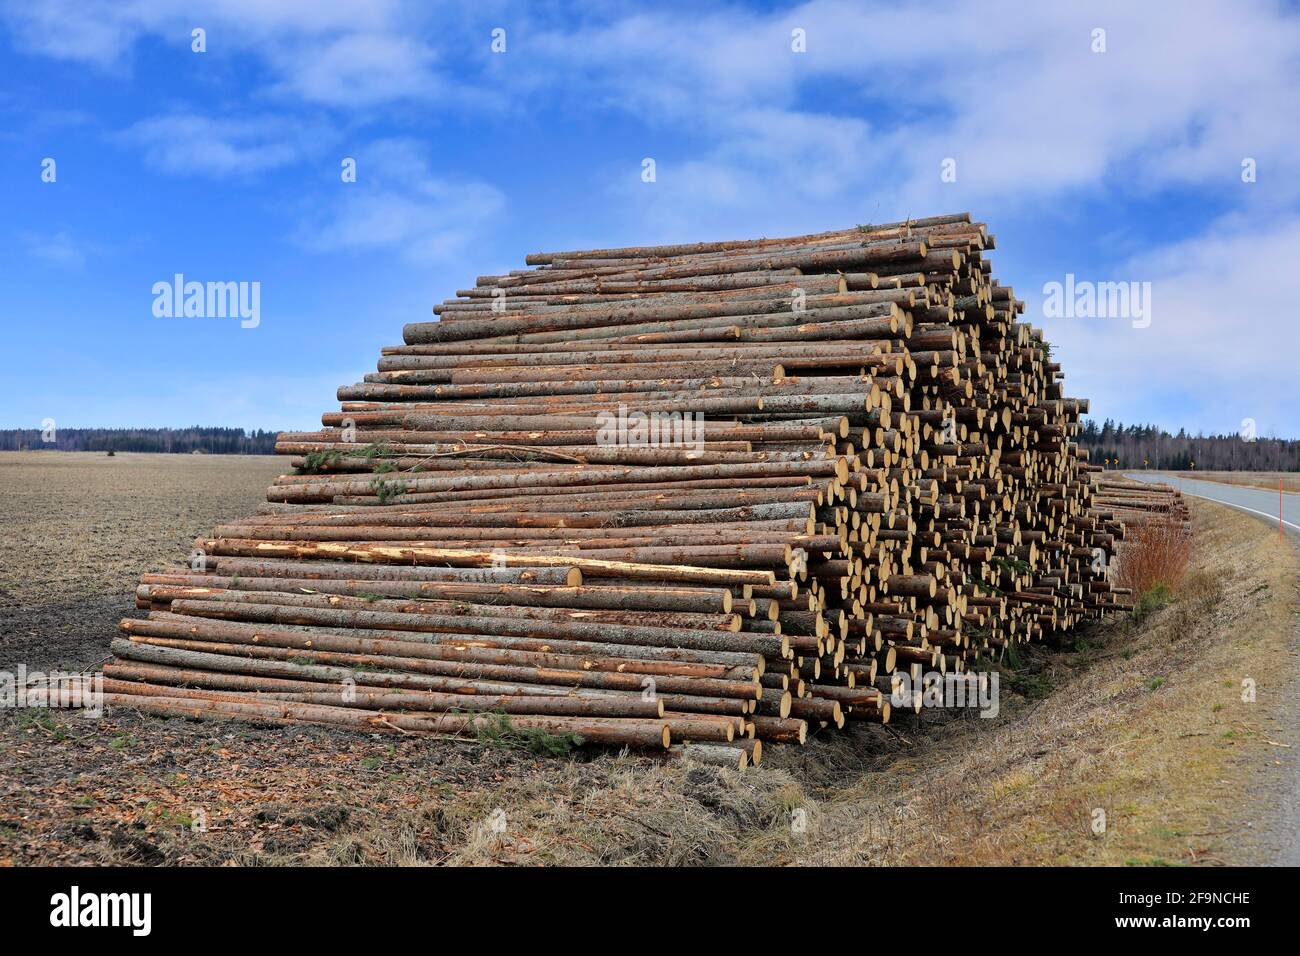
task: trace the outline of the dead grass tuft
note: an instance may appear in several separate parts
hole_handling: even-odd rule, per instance
[[[1117,583],[1122,587],[1131,589],[1134,595],[1141,596],[1160,586],[1173,590],[1179,585],[1185,573],[1193,551],[1193,535],[1191,529],[1173,516],[1165,514],[1131,528],[1121,545],[1118,556]]]

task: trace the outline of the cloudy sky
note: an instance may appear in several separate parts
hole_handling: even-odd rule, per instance
[[[341,382],[357,381],[406,322],[426,318],[433,303],[539,249],[791,234],[967,210],[996,233],[995,274],[1028,302],[1026,319],[1047,329],[1073,394],[1092,397],[1094,416],[1229,433],[1250,416],[1262,435],[1300,437],[1300,13],[1293,2],[815,2],[794,5],[717,3],[573,5],[285,0],[0,2],[0,427],[217,425],[311,428]],[[237,319],[156,317],[152,287],[180,272],[187,280],[261,283],[261,324],[244,330]],[[1044,316],[1044,286],[1074,281],[1151,283],[1149,324],[1116,317]],[[655,160],[656,181],[642,181],[643,159]],[[342,163],[354,159],[357,182],[343,182]]]

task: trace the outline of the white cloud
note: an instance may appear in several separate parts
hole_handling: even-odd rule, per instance
[[[497,7],[512,36],[509,59],[476,54],[470,17],[460,6],[391,0],[362,4],[339,0],[53,0],[40,4],[0,0],[20,49],[105,66],[125,66],[138,40],[149,35],[186,50],[193,25],[206,27],[212,56],[249,52],[270,67],[269,93],[287,99],[357,110],[410,99],[459,104],[496,103],[503,88],[524,108],[537,96],[625,109],[656,129],[697,133],[705,142],[690,161],[763,176],[772,188],[821,198],[839,181],[842,196],[885,182],[892,185],[889,213],[948,204],[955,193],[938,182],[938,162],[948,155],[958,159],[961,196],[969,201],[1034,202],[1040,196],[1109,181],[1128,189],[1211,182],[1232,174],[1246,154],[1269,161],[1275,171],[1300,172],[1300,129],[1277,118],[1294,112],[1300,20],[1270,0],[1181,4],[1175,27],[1163,6],[1115,0],[1080,5],[1023,3],[1016,0],[911,3],[817,0],[768,13],[727,4],[626,14],[615,4],[582,16],[506,3]],[[882,114],[870,141],[840,135],[866,111]],[[796,27],[807,32],[807,53],[792,53],[789,34]],[[1107,52],[1091,52],[1091,30],[1107,30]],[[827,178],[807,177],[808,157],[814,157]]]
[[[1041,319],[1036,296],[1026,296],[1028,320],[1044,326],[1068,374],[1069,393],[1094,396],[1094,413],[1134,420],[1154,420],[1167,426],[1233,433],[1244,416],[1257,419],[1262,434],[1272,427],[1279,435],[1295,435],[1300,421],[1300,393],[1294,386],[1295,350],[1300,338],[1287,305],[1300,297],[1300,274],[1293,266],[1300,256],[1300,216],[1287,216],[1267,225],[1234,217],[1211,223],[1204,235],[1165,246],[1118,265],[1106,275],[1079,278],[1152,282],[1150,327],[1139,329],[1120,319]]]
[[[1300,76],[1300,20],[1270,2],[1184,4],[1172,29],[1167,8],[1116,1],[1081,6],[990,0],[984,3],[870,4],[818,0],[766,16],[730,7],[686,19],[671,8],[580,28],[556,27],[534,40],[545,60],[530,67],[540,75],[569,75],[581,90],[636,115],[668,136],[686,128],[706,143],[689,161],[715,179],[758,177],[767,187],[755,203],[772,195],[838,201],[888,189],[881,219],[965,204],[1027,207],[1072,190],[1147,190],[1183,185],[1232,184],[1244,156],[1268,156],[1275,175],[1300,173],[1300,128],[1279,118],[1293,113]],[[714,222],[730,203],[725,192],[716,204],[696,205],[696,223]],[[940,181],[940,161],[957,159],[959,189]],[[807,53],[790,51],[790,30],[807,30]],[[1107,29],[1107,52],[1091,52],[1091,30]],[[871,132],[856,118],[866,112],[876,117]],[[527,88],[541,87],[537,76],[528,77]],[[682,203],[698,203],[698,196],[683,194]]]
[[[190,51],[191,30],[200,26],[207,32],[207,56],[220,57],[249,51],[270,65],[277,78],[274,90],[315,102],[358,107],[405,97],[427,97],[442,86],[432,70],[432,47],[411,38],[439,11],[423,4],[376,0],[362,4],[337,0],[54,0],[39,3],[5,0],[0,11],[21,50],[89,64],[101,69],[122,70],[130,67],[133,49],[143,37],[152,37],[181,51]]]
[[[326,137],[326,133],[278,117],[216,118],[189,113],[174,113],[137,122],[117,136],[119,140],[143,147],[146,162],[167,173],[208,175],[216,177],[251,174],[283,166],[302,158],[312,144]]]
[[[7,2],[3,8],[4,16],[14,34],[17,46],[22,50],[93,64],[102,68],[116,65],[150,22],[157,22],[160,18],[143,3],[79,2],[75,0],[53,0],[42,4]]]
[[[357,156],[357,182],[338,183],[336,197],[325,206],[311,211],[297,238],[306,247],[318,252],[396,248],[409,261],[422,263],[442,259],[459,252],[500,214],[506,203],[504,193],[482,181],[441,177],[430,168],[421,144],[405,140],[388,140],[373,143]]]
[[[41,234],[25,233],[19,236],[29,253],[36,258],[64,268],[79,269],[84,265],[88,255],[95,255],[98,251],[98,247],[77,239],[64,229],[51,234]]]
[[[317,44],[300,44],[291,52],[278,52],[271,58],[278,64],[285,79],[275,88],[277,92],[291,93],[309,102],[338,106],[361,107],[408,98],[430,99],[444,86],[433,71],[434,53],[428,45],[410,38],[373,33],[349,33]]]

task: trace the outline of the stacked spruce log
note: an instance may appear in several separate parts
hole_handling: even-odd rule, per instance
[[[1016,319],[1024,305],[989,273],[993,235],[964,213],[791,238],[535,254],[509,275],[487,276],[435,309],[439,319],[405,326],[403,345],[384,349],[375,373],[339,390],[340,411],[325,414],[321,431],[282,434],[277,446],[297,470],[276,480],[261,511],[196,542],[195,570],[145,576],[137,596],[148,617],[125,620],[106,674],[112,701],[148,711],[343,725],[394,733],[479,733],[504,719],[512,731],[573,735],[589,742],[660,749],[685,742],[701,758],[739,764],[759,759],[763,741],[803,742],[811,731],[920,710],[923,672],[977,675],[979,660],[1099,615],[1121,603],[1105,582],[1107,561],[1123,531],[1120,512],[1093,507],[1095,467],[1072,441],[1088,402],[1067,397],[1042,334]]]
[[[1134,526],[1159,521],[1170,521],[1185,530],[1190,528],[1190,510],[1181,493],[1168,484],[1143,482],[1110,473],[1095,482],[1094,506],[1104,518],[1118,525]]]

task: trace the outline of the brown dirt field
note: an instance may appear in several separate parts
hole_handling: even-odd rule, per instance
[[[63,597],[82,598],[89,594],[117,594],[146,570],[182,560],[195,536],[208,533],[214,523],[252,512],[265,498],[266,487],[286,469],[287,460],[273,456],[241,456],[77,453],[52,452],[0,452],[0,480],[7,492],[0,518],[0,571],[5,577],[4,601],[25,607]]]
[[[181,565],[195,537],[209,532],[216,523],[251,513],[265,498],[266,488],[287,464],[273,456],[244,456],[78,453],[45,451],[41,452],[0,452],[0,486],[6,490],[0,510],[0,668],[21,660],[32,666],[87,666],[105,657],[103,625],[134,610],[133,592],[141,573]]]
[[[1270,862],[1289,838],[1277,817],[1291,795],[1297,748],[1297,563],[1295,553],[1251,518],[1215,504],[1193,501],[1199,547],[1191,571],[1172,603],[1139,622],[1112,621],[1075,636],[1068,646],[1023,650],[1015,669],[1002,669],[999,718],[943,714],[813,738],[805,748],[769,747],[761,767],[743,773],[631,755],[582,751],[558,760],[483,741],[386,737],[333,730],[165,720],[117,710],[98,720],[62,711],[0,710],[0,864],[730,864],[1201,864]],[[101,462],[56,462],[36,467],[0,456],[9,496],[0,515],[7,608],[3,661],[78,668],[102,659],[140,571],[181,560],[193,535],[254,508],[279,462],[139,455],[100,489],[83,490],[82,480],[104,481]],[[1257,681],[1257,704],[1241,701],[1245,678]],[[1106,811],[1105,833],[1091,830],[1097,809]],[[41,582],[61,576],[69,578],[47,596]],[[11,545],[11,528],[29,545]]]

